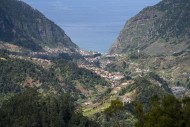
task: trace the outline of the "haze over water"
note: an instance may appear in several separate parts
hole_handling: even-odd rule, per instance
[[[153,5],[159,2],[161,0],[23,0],[34,8],[40,11],[51,20],[60,26],[72,40],[75,43],[82,49],[87,50],[98,51],[104,53],[108,50],[116,39],[124,25],[127,20],[132,17],[140,11],[145,7]]]

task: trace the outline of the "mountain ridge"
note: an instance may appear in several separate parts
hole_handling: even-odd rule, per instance
[[[171,55],[175,53],[188,50],[189,44],[189,38],[190,36],[188,31],[189,31],[190,26],[189,21],[190,5],[188,1],[189,0],[178,1],[180,0],[165,0],[153,6],[144,9],[138,14],[127,21],[124,27],[120,33],[120,34],[113,45],[112,46],[109,51],[109,54],[126,53],[137,52],[138,50],[141,52],[151,55],[155,56],[160,55]]]
[[[76,44],[74,44],[71,40],[60,27],[53,22],[46,18],[44,15],[27,4],[21,1],[15,0],[1,0],[0,3],[0,24],[1,22],[0,29],[0,40],[3,41],[15,44],[31,50],[34,51],[43,51],[45,46],[52,48],[55,48],[60,47],[68,49],[74,51],[79,48]]]

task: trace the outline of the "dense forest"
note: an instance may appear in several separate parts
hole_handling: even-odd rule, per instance
[[[79,68],[76,64],[70,61],[65,60],[61,59],[63,60],[58,60],[55,65],[55,66],[52,67],[54,70],[56,74],[60,75],[60,76],[65,78],[65,81],[68,81],[73,84],[79,84],[83,86],[84,88],[89,89],[95,90],[95,85],[93,84],[105,86],[108,85],[108,82],[101,78],[100,76],[93,72],[83,68]]]
[[[47,89],[51,86],[53,85],[60,89],[59,84],[58,86],[58,81],[55,77],[54,74],[49,71],[46,70],[41,67],[34,64],[28,61],[24,60],[14,59],[9,59],[9,58],[6,60],[0,61],[0,92],[6,93],[9,92],[20,92],[24,85],[39,85],[45,89]],[[33,80],[33,84],[32,83],[30,84],[25,83],[27,77],[32,79]],[[33,86],[29,86],[31,87]]]
[[[3,127],[99,127],[100,125],[94,121],[90,120],[86,117],[83,116],[79,105],[76,105],[73,98],[68,94],[62,94],[56,95],[52,93],[46,94],[41,94],[35,89],[28,89],[16,95],[15,96],[4,102],[0,110],[0,126]],[[117,100],[111,101],[111,105],[104,111],[105,117],[104,122],[102,126],[108,125],[111,127],[125,127],[129,124],[126,122],[127,114],[132,108],[131,112],[136,116],[137,120],[134,127],[189,127],[190,125],[189,119],[190,111],[190,98],[185,98],[181,100],[176,99],[173,95],[169,95],[162,98],[160,98],[157,96],[152,97],[150,101],[151,105],[148,111],[144,111],[145,108],[143,104],[138,102],[134,102],[129,106],[133,106],[130,109],[128,104],[124,105],[121,101]],[[99,123],[102,121],[98,121]]]
[[[151,107],[149,111],[148,112],[144,112],[143,110],[143,106],[142,104],[138,104],[136,107],[136,114],[138,121],[135,126],[136,127],[190,127],[190,117],[189,119],[190,113],[190,98],[184,98],[183,100],[179,100],[174,97],[175,96],[168,95],[161,99],[156,96],[154,96],[151,100]]]
[[[124,104],[120,101],[119,100],[115,100],[111,101],[111,105],[104,111],[105,117],[102,127],[135,127],[186,127],[190,127],[190,117],[189,119],[190,111],[190,98],[185,98],[181,100],[178,99],[172,95],[168,95],[161,98],[156,95],[151,98],[150,102],[150,106],[147,110],[147,105],[137,101],[135,101],[130,104]],[[129,113],[130,112],[134,115],[136,120],[135,119],[134,125],[130,124],[130,120]]]
[[[98,127],[100,126],[96,123],[88,119],[81,114],[80,110],[77,110],[76,106],[73,101],[72,97],[66,94],[62,95],[49,94],[45,95],[40,94],[34,89],[27,89],[27,90],[18,94],[6,101],[4,103],[0,109],[0,126],[3,127]]]

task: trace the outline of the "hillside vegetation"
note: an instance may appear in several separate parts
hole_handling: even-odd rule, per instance
[[[155,56],[162,55],[169,55],[177,53],[184,51],[189,51],[190,42],[189,37],[190,39],[190,4],[188,0],[181,0],[183,1],[175,0],[164,0],[154,6],[148,7],[144,9],[138,14],[129,20],[128,20],[116,41],[110,49],[109,53],[112,54],[117,53],[121,53],[128,54],[132,52],[136,52],[139,50],[149,55]]]
[[[152,98],[151,103],[151,109],[147,112],[143,112],[143,106],[140,104],[139,103],[136,107],[136,113],[138,120],[138,121],[135,126],[136,127],[188,127],[190,126],[189,117],[188,117],[190,114],[190,98],[186,98],[181,101],[170,95],[171,96],[167,96],[162,99],[160,99],[157,97]]]
[[[0,40],[6,42],[12,43],[34,51],[43,51],[43,50],[45,46],[53,48],[60,48],[75,51],[75,49],[79,47],[71,41],[71,40],[60,27],[45,17],[43,14],[36,10],[31,7],[25,3],[21,1],[15,0],[1,0],[0,3],[0,23],[1,21],[0,30]]]
[[[5,54],[1,54],[0,58],[0,92],[5,95],[7,94],[7,95],[11,93],[18,93],[29,87],[36,88],[41,92],[45,93],[49,91],[49,92],[60,93],[67,92],[71,92],[78,97],[82,95],[84,97],[90,95],[85,93],[81,90],[78,88],[81,88],[87,91],[97,92],[96,87],[96,86],[100,85],[101,86],[108,86],[109,83],[96,74],[88,70],[81,68],[79,68],[76,64],[71,61],[63,60],[65,59],[59,60],[53,60],[53,65],[49,65],[49,67],[48,68],[44,68],[40,63],[36,65],[35,61],[31,60],[12,58],[8,56]],[[6,95],[1,97],[6,98]]]
[[[3,127],[7,127],[5,126],[12,127],[99,127],[99,125],[83,116],[82,115],[80,111],[77,111],[76,107],[72,99],[69,95],[54,95],[50,94],[45,96],[40,95],[42,94],[37,93],[35,89],[29,89],[17,95],[6,101],[0,109],[0,126]]]

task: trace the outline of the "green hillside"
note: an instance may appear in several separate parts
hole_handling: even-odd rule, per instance
[[[127,53],[135,52],[139,51],[150,55],[169,55],[180,52],[189,50],[190,42],[189,38],[190,36],[190,31],[189,33],[190,25],[190,4],[188,0],[181,0],[183,1],[175,0],[164,0],[154,6],[145,8],[138,14],[129,20],[128,20],[116,41],[110,49],[109,53],[111,54],[118,53]]]
[[[45,46],[53,48],[66,48],[69,50],[75,51],[73,50],[79,47],[78,46],[74,44],[61,28],[54,23],[48,19],[41,13],[37,10],[34,9],[25,3],[21,1],[15,0],[1,0],[0,3],[0,23],[1,21],[0,30],[0,40],[6,42],[12,43],[34,51],[42,51],[44,47]]]

